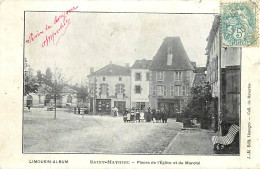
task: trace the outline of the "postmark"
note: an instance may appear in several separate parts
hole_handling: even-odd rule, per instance
[[[258,3],[257,3],[253,1],[246,1],[244,2],[222,2],[220,6],[221,14],[221,29],[222,43],[222,47],[258,47],[259,45],[258,24]]]

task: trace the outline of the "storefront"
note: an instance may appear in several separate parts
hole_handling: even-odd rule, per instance
[[[110,113],[111,111],[111,100],[109,99],[96,99],[96,109],[98,113]]]
[[[181,112],[180,111],[180,100],[176,99],[158,99],[158,109],[160,110],[164,109],[168,114],[170,118],[175,118],[177,113]]]

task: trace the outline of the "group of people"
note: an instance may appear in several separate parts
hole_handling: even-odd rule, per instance
[[[125,111],[123,115],[123,121],[126,122],[145,122],[158,122],[167,123],[168,115],[166,111],[164,109],[160,110],[154,110],[156,109],[151,110],[150,107],[146,110],[148,111],[141,110],[138,108],[132,108],[131,110],[127,109]]]

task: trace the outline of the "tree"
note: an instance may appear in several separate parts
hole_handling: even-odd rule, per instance
[[[84,103],[82,104],[86,103],[86,101],[88,97],[89,93],[88,92],[88,88],[86,86],[80,85],[82,86],[78,88],[77,93],[77,99],[82,101]]]
[[[36,77],[33,76],[32,71],[34,70],[32,70],[27,62],[27,60],[25,57],[24,62],[24,96],[27,95],[29,95],[31,93],[36,93],[38,89],[39,85]]]
[[[25,74],[24,81],[24,95],[29,95],[31,93],[36,93],[38,90],[39,85],[36,78],[32,76],[26,76]]]
[[[207,102],[209,102],[212,100],[211,91],[211,87],[207,82],[200,84],[192,87],[190,92],[191,94],[187,105],[183,108],[184,116],[186,118],[196,118],[200,120],[201,120],[207,117],[208,115],[207,106]]]
[[[61,69],[58,69],[55,65],[55,69],[53,74],[50,68],[48,68],[46,69],[46,73],[43,77],[44,86],[43,84],[41,88],[41,93],[47,95],[48,95],[49,98],[54,100],[54,108],[55,110],[54,119],[56,119],[56,112],[57,104],[57,100],[62,98],[62,97],[68,93],[66,87],[68,83],[69,82],[65,79],[64,74],[63,74]]]

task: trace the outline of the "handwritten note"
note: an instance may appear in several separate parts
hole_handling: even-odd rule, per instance
[[[44,40],[41,44],[41,45],[43,48],[48,46],[51,45],[51,42],[56,45],[58,44],[60,40],[65,34],[69,25],[71,24],[71,21],[69,17],[68,19],[68,16],[70,13],[78,8],[78,6],[74,7],[73,7],[67,11],[61,14],[62,15],[55,16],[54,21],[52,24],[46,24],[45,28],[42,29],[44,30],[38,31],[35,33],[31,33],[26,41],[27,43],[31,43],[35,41],[38,37],[43,36],[45,35]],[[47,33],[47,31],[49,32],[51,31],[51,33]],[[55,26],[55,29],[53,27]],[[58,26],[55,25],[60,25]],[[48,31],[49,29],[50,31]]]

